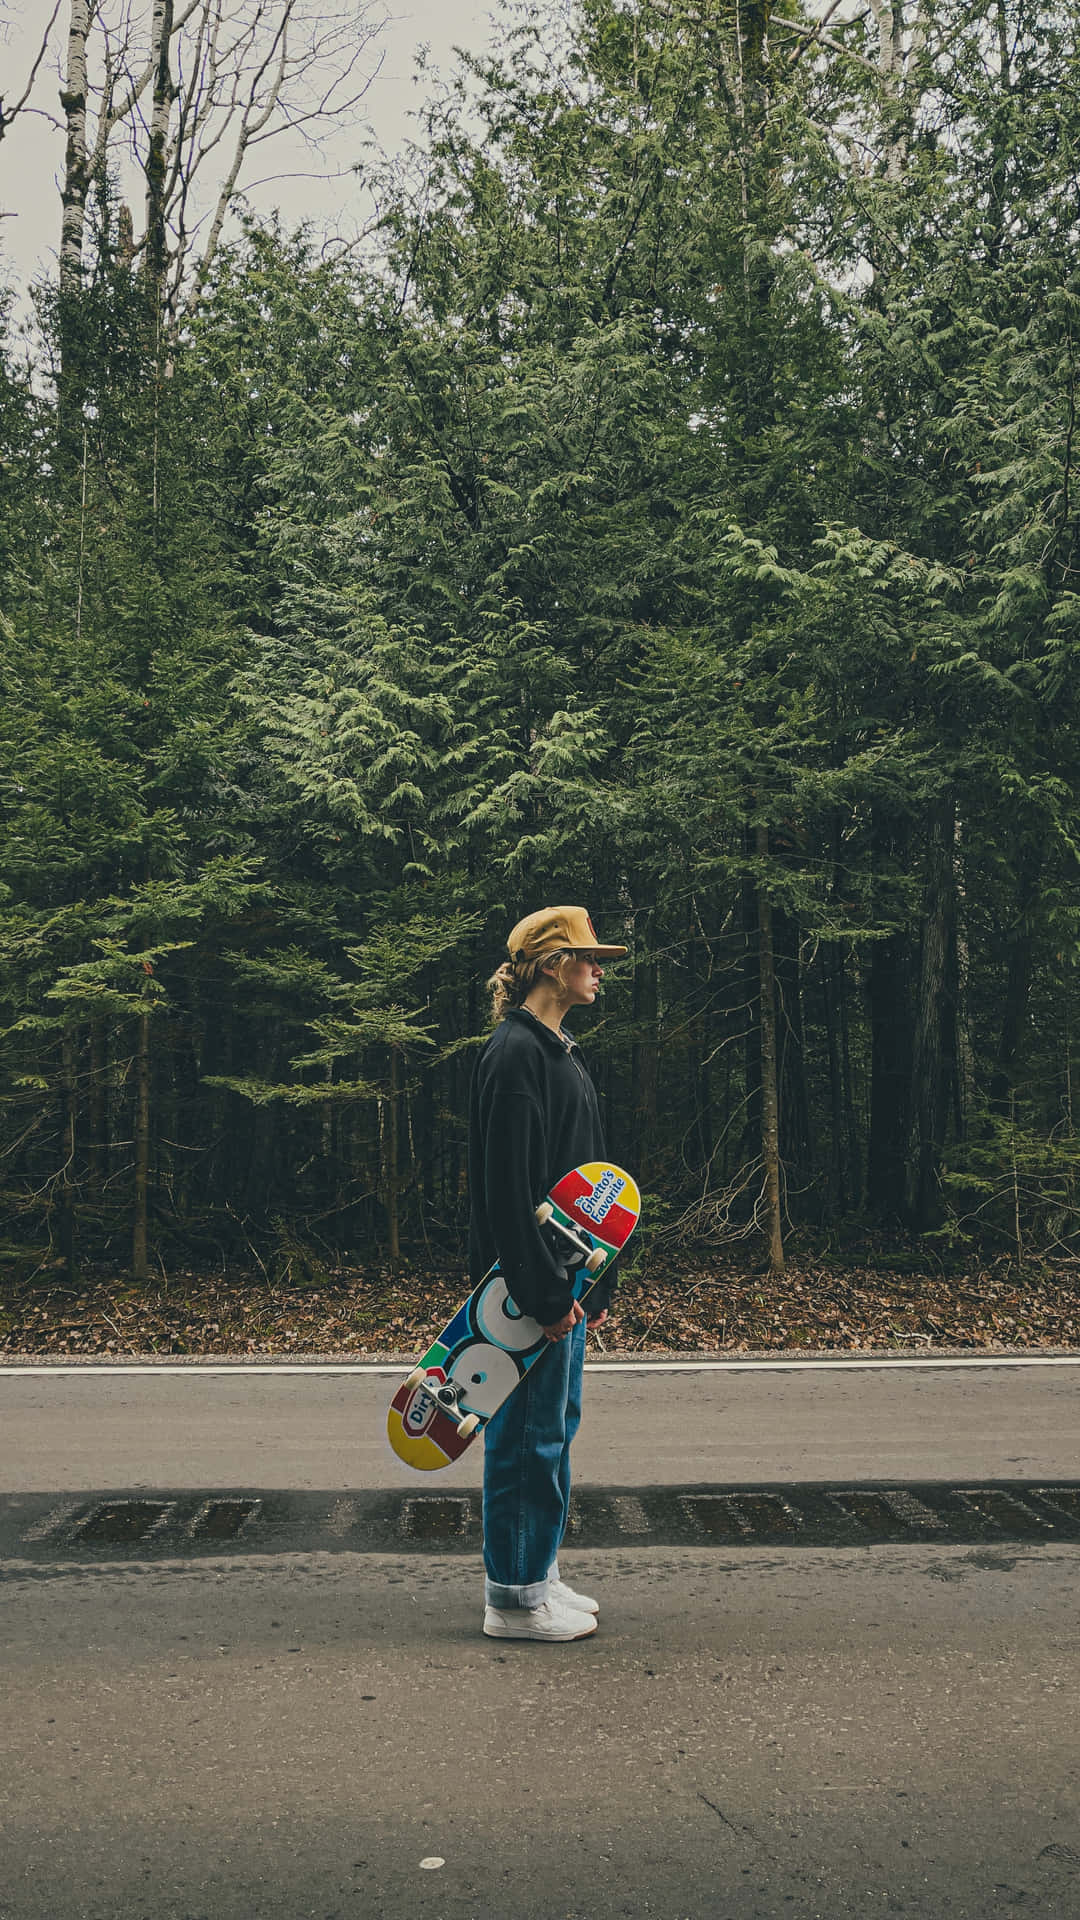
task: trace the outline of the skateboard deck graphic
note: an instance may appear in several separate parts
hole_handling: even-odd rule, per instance
[[[394,1394],[387,1418],[388,1441],[396,1454],[410,1466],[424,1472],[441,1469],[457,1459],[550,1345],[536,1321],[518,1312],[496,1263],[478,1284]],[[640,1194],[632,1176],[606,1162],[593,1162],[571,1170],[558,1181],[536,1213],[552,1244],[570,1259],[587,1259],[572,1276],[574,1298],[583,1303],[632,1234],[640,1213]]]

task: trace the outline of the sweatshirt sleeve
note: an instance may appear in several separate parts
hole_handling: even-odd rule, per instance
[[[544,1196],[547,1167],[547,1147],[542,1111],[531,1094],[516,1089],[497,1093],[488,1112],[484,1154],[488,1214],[508,1291],[519,1309],[543,1325],[551,1325],[569,1313],[573,1296],[567,1274],[547,1244],[535,1218],[535,1207]]]

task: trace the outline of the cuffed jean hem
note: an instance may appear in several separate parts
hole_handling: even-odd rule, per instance
[[[518,1608],[533,1609],[540,1606],[548,1598],[551,1576],[539,1582],[514,1586],[497,1584],[485,1575],[485,1604],[500,1609],[514,1609]]]

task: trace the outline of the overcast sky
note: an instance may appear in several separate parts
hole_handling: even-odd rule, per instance
[[[421,44],[430,47],[430,63],[446,72],[452,65],[454,44],[479,52],[490,38],[493,0],[386,0],[395,16],[376,43],[383,62],[359,110],[379,142],[390,150],[410,134],[409,115],[424,97],[413,80],[413,58]],[[0,219],[0,279],[23,289],[42,270],[55,274],[61,210],[57,183],[63,160],[64,137],[42,118],[23,114],[0,144],[0,208],[7,217]],[[291,225],[309,216],[337,231],[350,232],[364,219],[356,181],[331,176],[354,161],[363,131],[354,118],[326,148],[324,177],[310,177],[317,160],[298,141],[291,152],[286,137],[252,159],[250,176],[272,170],[285,175],[295,168],[307,177],[279,179],[256,190],[250,198],[263,211],[278,205]],[[11,104],[21,95],[54,0],[0,0],[0,94]],[[51,54],[42,67],[31,103],[59,117],[58,90],[67,8],[64,0]],[[272,168],[266,164],[269,151],[275,155]]]

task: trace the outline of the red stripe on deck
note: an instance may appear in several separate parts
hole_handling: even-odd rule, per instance
[[[618,1246],[622,1246],[636,1225],[638,1217],[637,1213],[631,1212],[616,1201],[609,1209],[601,1226],[595,1230],[604,1236],[612,1238]]]
[[[552,1190],[552,1193],[564,1207],[569,1207],[593,1191],[591,1184],[574,1169],[560,1180]]]
[[[588,1181],[568,1175],[552,1190],[559,1204],[574,1220],[577,1225],[595,1237],[620,1248],[634,1229],[638,1216],[616,1200],[609,1205],[602,1221],[597,1221],[580,1208],[580,1202],[595,1191]]]

